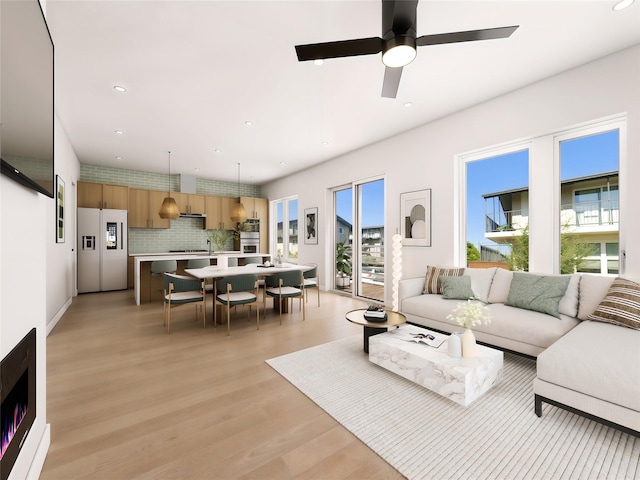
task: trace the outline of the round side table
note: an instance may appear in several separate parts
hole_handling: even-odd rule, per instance
[[[369,337],[387,331],[389,327],[396,327],[402,324],[406,323],[406,317],[401,313],[387,310],[387,319],[383,322],[376,322],[365,319],[364,314],[367,309],[359,309],[346,312],[346,319],[351,322],[360,325],[364,326],[363,341],[363,348],[365,353],[369,354]]]

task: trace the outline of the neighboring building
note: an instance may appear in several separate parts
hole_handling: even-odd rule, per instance
[[[580,272],[617,274],[619,261],[619,204],[618,171],[564,180],[561,185],[561,207],[560,220],[563,234],[579,236],[581,242],[593,245],[593,254],[585,258],[579,268]],[[529,188],[522,188],[482,195],[485,201],[485,238],[499,245],[481,246],[481,254],[485,250],[496,255],[508,256],[508,246],[514,236],[519,235],[528,224]]]
[[[336,234],[336,243],[347,241],[347,242],[351,239],[352,233],[352,224],[347,221],[343,218],[336,214],[336,226],[335,230]]]

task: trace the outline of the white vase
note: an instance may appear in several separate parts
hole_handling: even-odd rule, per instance
[[[448,355],[453,358],[459,358],[462,356],[461,337],[459,333],[455,332],[449,336],[448,341]]]
[[[476,340],[472,330],[467,328],[462,335],[461,341],[462,345],[462,358],[471,358],[475,357],[476,351]]]

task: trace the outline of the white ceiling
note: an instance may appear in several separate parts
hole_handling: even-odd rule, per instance
[[[343,1],[132,1],[46,0],[47,17],[56,50],[56,110],[82,163],[164,173],[168,170],[168,149],[171,153],[172,172],[236,182],[240,162],[243,183],[261,184],[367,145],[640,42],[640,1],[620,12],[612,11],[613,0],[577,1],[420,1],[418,8],[418,35],[514,25],[521,26],[509,39],[420,47],[415,61],[404,69],[397,99],[380,98],[384,69],[380,54],[329,60],[322,66],[297,61],[294,45],[381,35],[381,4],[379,0]],[[115,92],[113,85],[126,86],[127,93]]]

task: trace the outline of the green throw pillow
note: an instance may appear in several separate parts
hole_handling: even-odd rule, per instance
[[[538,275],[520,272],[514,272],[508,296],[505,304],[511,306],[540,312],[560,318],[559,309],[559,302],[565,294],[570,280],[570,276],[552,276]]]
[[[471,281],[470,276],[440,276],[439,280],[442,286],[442,295],[444,299],[456,299],[467,300],[471,298],[475,298],[475,295],[471,287]]]

